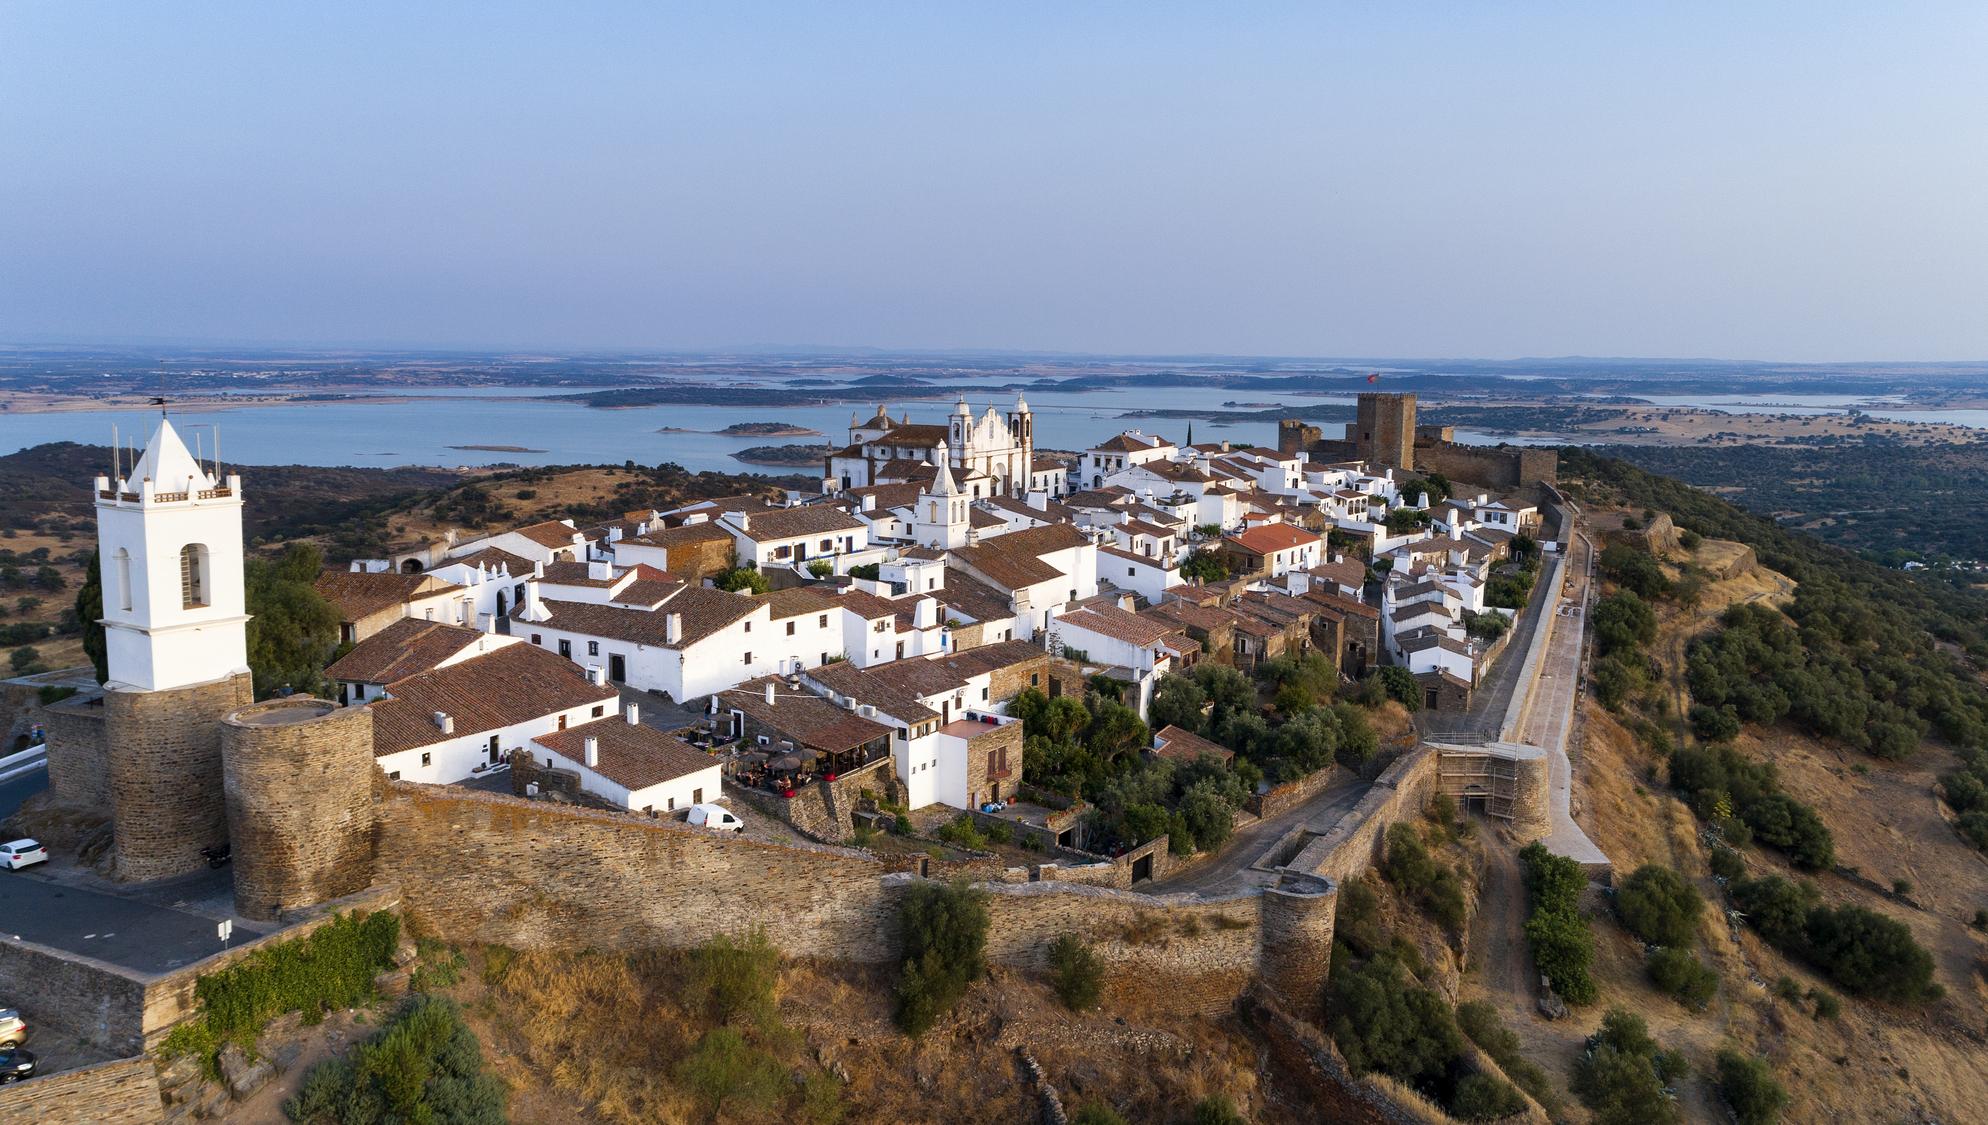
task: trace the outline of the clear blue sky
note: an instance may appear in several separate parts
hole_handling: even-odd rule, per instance
[[[1988,3],[1774,3],[833,4],[166,3],[9,0],[0,14],[0,338],[215,340],[428,345],[673,348],[798,344],[1405,356],[1653,355],[1820,360],[1988,358]]]

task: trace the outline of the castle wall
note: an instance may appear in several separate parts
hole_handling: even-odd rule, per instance
[[[344,707],[308,697],[294,697],[235,710],[221,724],[225,806],[233,855],[233,883],[237,911],[249,919],[272,920],[281,912],[356,893],[372,883],[373,782],[372,713],[364,707]]]
[[[159,691],[110,690],[104,700],[109,757],[108,772],[114,819],[115,876],[121,880],[140,881],[160,879],[196,871],[206,865],[201,849],[223,845],[228,839],[223,793],[220,720],[229,712],[253,702],[251,678],[245,671],[219,680]]]
[[[1425,472],[1437,472],[1454,481],[1466,482],[1496,489],[1512,489],[1534,483],[1557,483],[1557,454],[1549,449],[1508,447],[1503,448],[1440,444],[1418,446],[1415,450],[1415,468]]]
[[[106,711],[100,696],[76,695],[40,710],[47,741],[49,787],[60,804],[111,812],[111,798],[107,753],[108,738]]]
[[[1382,839],[1388,826],[1420,815],[1437,783],[1438,754],[1428,745],[1418,745],[1382,772],[1362,799],[1329,830],[1311,841],[1286,865],[1293,871],[1323,876],[1340,885],[1360,878],[1380,857]]]
[[[149,1125],[163,1120],[163,1108],[154,1065],[149,1056],[137,1056],[0,1087],[0,1125]]]
[[[390,782],[380,806],[379,861],[382,877],[399,883],[408,917],[420,931],[453,941],[502,943],[516,948],[630,950],[694,945],[718,933],[742,935],[762,926],[785,954],[877,963],[897,958],[896,914],[900,897],[917,876],[866,852],[832,847],[776,843],[678,824],[460,790]],[[1055,881],[989,883],[989,960],[1034,971],[1045,966],[1049,943],[1067,931],[1090,941],[1107,964],[1106,996],[1181,1012],[1224,1011],[1256,975],[1314,997],[1330,950],[1331,890],[1322,880],[1305,880],[1274,905],[1255,887],[1225,899],[1162,896]]]

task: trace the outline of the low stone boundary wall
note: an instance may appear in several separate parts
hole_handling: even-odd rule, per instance
[[[145,974],[90,957],[27,941],[0,941],[0,996],[25,1012],[32,1023],[45,1023],[104,1050],[136,1054],[157,1045],[171,1028],[193,1013],[195,983],[200,977],[230,966],[265,946],[306,936],[341,912],[389,910],[398,906],[398,893],[390,888],[376,888],[310,910],[304,919],[272,934],[260,936],[164,974]]]
[[[1245,801],[1244,808],[1259,817],[1275,816],[1305,802],[1332,784],[1338,774],[1338,767],[1328,766],[1296,780],[1271,787],[1267,792],[1252,795]]]
[[[163,1107],[152,1059],[142,1055],[94,1066],[40,1077],[27,1082],[0,1086],[0,1125],[154,1125],[163,1119]]]

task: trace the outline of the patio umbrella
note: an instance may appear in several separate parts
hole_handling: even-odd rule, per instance
[[[800,756],[796,753],[790,753],[771,760],[767,763],[768,767],[775,770],[786,771],[798,770],[803,764]]]

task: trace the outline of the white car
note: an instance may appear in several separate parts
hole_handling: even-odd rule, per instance
[[[18,869],[35,864],[46,862],[49,858],[45,847],[34,839],[20,839],[0,845],[0,865],[10,869]]]
[[[732,812],[720,805],[709,803],[703,803],[691,806],[687,816],[687,821],[691,826],[702,827],[715,831],[731,831],[743,833],[745,827],[744,822]]]

